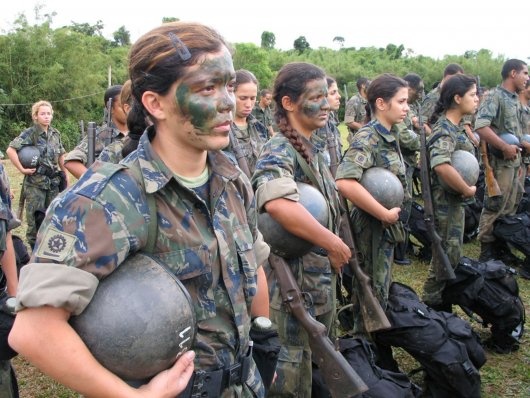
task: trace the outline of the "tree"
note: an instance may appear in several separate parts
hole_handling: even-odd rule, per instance
[[[77,23],[73,21],[72,20],[72,25],[70,27],[73,31],[89,36],[103,36],[102,33],[104,26],[101,20],[98,20],[95,25],[91,25],[88,23]]]
[[[335,36],[332,41],[338,43],[341,49],[343,48],[345,39],[341,36]]]
[[[264,31],[261,36],[261,48],[268,49],[273,49],[275,45],[275,41],[276,41],[274,33],[268,31]]]
[[[234,65],[234,69],[246,69],[252,72],[258,80],[260,87],[264,88],[268,87],[270,88],[272,84],[273,73],[268,63],[269,57],[268,58],[269,51],[259,47],[252,43],[235,44]]]
[[[121,26],[117,31],[113,33],[114,43],[115,45],[120,46],[128,46],[131,44],[130,39],[130,34],[128,30],[126,30],[125,26]]]
[[[306,36],[300,36],[294,41],[293,45],[295,50],[297,50],[300,54],[304,52],[306,50],[310,50],[310,45],[307,41],[305,37]]]
[[[163,17],[162,19],[162,23],[176,22],[179,21],[179,18],[173,17]]]

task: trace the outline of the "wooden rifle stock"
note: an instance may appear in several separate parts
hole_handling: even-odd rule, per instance
[[[17,218],[21,221],[23,220],[23,216],[25,204],[25,186],[24,181],[25,183],[25,176],[21,185],[21,190],[19,198],[17,216]]]
[[[347,263],[359,288],[355,293],[358,295],[364,327],[367,332],[372,332],[391,328],[391,325],[385,313],[373,292],[370,279],[362,269],[359,263],[352,230],[351,220],[348,213],[348,206],[346,198],[339,194],[341,203],[342,210],[340,225],[339,234],[344,243],[350,248],[352,255]],[[327,139],[327,144],[330,157],[330,169],[333,177],[335,177],[339,161],[336,148],[337,144],[335,139],[328,130]]]
[[[500,188],[497,181],[494,176],[493,169],[490,164],[487,152],[487,145],[485,140],[481,140],[480,148],[481,150],[481,155],[484,167],[486,188],[487,188],[487,193],[488,197],[497,197],[502,195]]]
[[[312,360],[317,364],[330,391],[333,398],[352,397],[368,390],[367,386],[352,367],[334,345],[328,336],[326,327],[311,316],[305,307],[304,295],[300,290],[289,266],[283,258],[271,253],[269,257],[269,262],[275,273],[280,288],[283,301],[288,307],[293,315],[307,332],[309,343],[312,353]]]
[[[424,203],[424,219],[428,234],[431,240],[432,254],[432,262],[435,273],[436,280],[441,281],[451,280],[457,278],[446,253],[442,246],[442,240],[435,228],[434,215],[431,192],[429,171],[429,162],[427,154],[426,136],[421,115],[421,109],[419,109],[420,141],[420,171],[422,191],[422,195]]]

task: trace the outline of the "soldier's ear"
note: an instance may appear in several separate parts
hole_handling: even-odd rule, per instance
[[[157,120],[161,120],[166,118],[166,114],[165,114],[163,105],[160,99],[160,95],[152,91],[145,91],[142,95],[142,103],[144,107],[148,112],[151,115]]]
[[[281,100],[282,106],[286,111],[294,111],[295,107],[295,105],[292,101],[290,97],[286,96],[283,96]]]

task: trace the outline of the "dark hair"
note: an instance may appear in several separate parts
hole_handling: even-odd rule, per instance
[[[283,133],[289,140],[295,149],[309,162],[311,155],[303,143],[298,132],[295,131],[290,124],[285,110],[282,104],[282,98],[286,96],[294,103],[296,103],[306,88],[307,83],[314,80],[325,79],[326,75],[322,69],[315,65],[303,62],[294,62],[284,65],[279,71],[274,83],[273,98],[276,104],[275,118],[279,131]]]
[[[502,79],[505,80],[508,78],[511,71],[514,70],[517,72],[521,71],[527,64],[523,61],[518,59],[508,59],[503,65],[501,72]]]
[[[326,79],[328,88],[334,83],[336,83],[336,81],[333,77],[329,76],[326,76]]]
[[[147,90],[163,95],[167,93],[174,82],[182,78],[186,67],[193,65],[200,61],[205,53],[213,53],[221,51],[223,46],[230,48],[221,35],[213,29],[199,23],[177,21],[163,24],[140,37],[131,47],[129,55],[129,75],[132,83],[133,103],[127,118],[127,124],[129,131],[128,139],[124,146],[122,154],[126,155],[136,149],[140,136],[149,124],[149,115],[142,103],[142,96]]]
[[[133,100],[132,93],[132,84],[130,79],[123,84],[120,94],[120,101],[122,105],[126,104],[131,105]]]
[[[266,96],[267,94],[271,94],[272,96],[272,91],[268,89],[265,88],[260,91],[260,98]]]
[[[403,77],[403,81],[404,80],[408,83],[409,87],[417,91],[420,89],[420,83],[422,83],[422,79],[418,74],[414,73],[408,73]]]
[[[249,83],[253,83],[257,86],[259,85],[258,81],[254,74],[251,72],[247,70],[243,69],[240,69],[236,71],[236,80],[235,84],[234,91],[237,91],[238,86],[241,84]]]
[[[440,93],[440,97],[432,114],[428,121],[429,125],[433,126],[442,113],[456,106],[454,99],[455,95],[464,96],[477,82],[474,76],[459,74],[455,74],[447,79],[442,86]]]
[[[451,63],[446,66],[443,73],[443,77],[450,76],[458,74],[462,74],[464,73],[464,69],[460,65],[455,63]]]
[[[356,82],[356,86],[359,92],[360,92],[361,88],[363,85],[365,86],[369,85],[370,81],[368,78],[364,77],[359,77]]]
[[[104,106],[106,107],[109,100],[109,99],[113,99],[113,104],[117,98],[119,97],[123,86],[121,85],[113,85],[108,88],[105,92],[104,97]]]
[[[373,114],[375,114],[375,104],[377,99],[380,98],[387,102],[389,102],[399,90],[399,89],[408,87],[408,83],[404,80],[394,75],[386,73],[375,78],[370,84],[367,91],[367,101],[368,103],[366,107],[367,113],[365,123],[369,122]]]

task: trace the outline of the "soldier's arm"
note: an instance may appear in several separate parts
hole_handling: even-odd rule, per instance
[[[77,160],[70,160],[65,163],[63,163],[66,170],[68,170],[75,178],[79,179],[84,173],[87,169],[86,167],[81,161]]]

